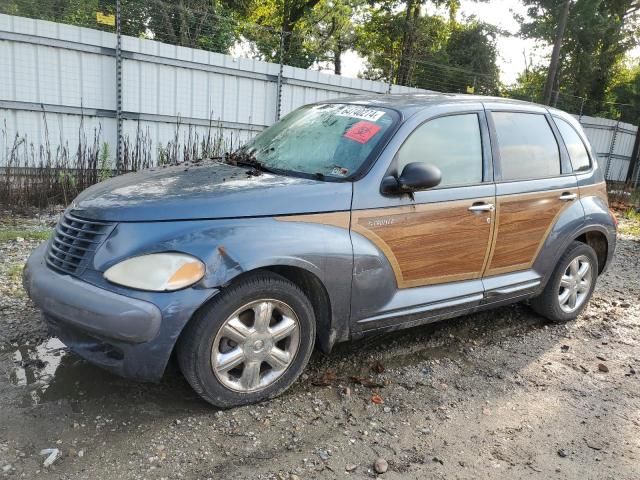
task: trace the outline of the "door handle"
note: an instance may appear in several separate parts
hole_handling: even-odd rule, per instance
[[[478,204],[474,204],[468,208],[469,211],[476,212],[485,212],[490,211],[488,212],[494,211],[495,207],[494,204],[484,203],[476,203]]]
[[[559,197],[560,200],[565,201],[571,201],[576,199],[577,198],[577,194],[573,193],[565,192]]]

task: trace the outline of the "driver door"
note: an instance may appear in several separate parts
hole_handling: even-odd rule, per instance
[[[388,145],[386,162],[382,157],[367,177],[368,181],[354,183],[354,202],[351,224],[355,258],[352,312],[355,330],[367,330],[405,322],[420,322],[441,317],[455,311],[471,308],[482,300],[484,292],[481,278],[487,262],[495,220],[495,195],[487,124],[483,107],[479,104],[474,106],[436,108],[426,119],[419,117],[404,125],[394,138],[396,145]],[[406,164],[420,161],[438,167],[442,174],[441,184],[433,188],[411,194],[385,194],[380,191],[381,180],[390,175],[399,177]],[[371,280],[375,271],[376,282]]]

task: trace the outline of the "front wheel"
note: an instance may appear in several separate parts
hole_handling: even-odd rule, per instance
[[[555,322],[563,322],[575,319],[586,307],[592,295],[596,283],[598,272],[598,265],[596,253],[589,245],[576,241],[571,244],[558,263],[542,294],[531,301],[531,305],[536,312]]]
[[[211,404],[221,407],[229,407],[258,402],[276,396],[285,390],[294,382],[304,369],[312,352],[315,339],[315,318],[313,308],[304,293],[293,283],[280,276],[266,272],[250,276],[227,288],[196,314],[181,336],[177,347],[178,361],[184,376],[196,392]]]

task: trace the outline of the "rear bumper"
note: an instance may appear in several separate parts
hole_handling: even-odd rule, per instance
[[[178,292],[153,294],[136,292],[148,298],[142,299],[116,293],[67,275],[57,273],[47,266],[44,259],[47,244],[43,244],[31,254],[24,271],[23,284],[30,297],[40,309],[52,335],[59,337],[72,351],[89,361],[122,376],[141,380],[156,381],[161,378],[178,336],[197,308],[218,291],[189,289]]]

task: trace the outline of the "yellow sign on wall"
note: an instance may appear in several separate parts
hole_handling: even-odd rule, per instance
[[[97,23],[98,23],[111,26],[115,26],[115,15],[111,14],[105,14],[101,12],[96,12],[96,19]]]

